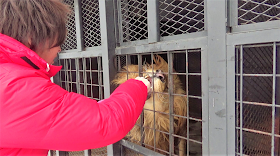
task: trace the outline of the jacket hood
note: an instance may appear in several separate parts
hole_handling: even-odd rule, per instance
[[[24,66],[28,67],[33,68],[40,71],[49,77],[51,77],[55,75],[62,67],[63,66],[58,66],[50,65],[44,60],[35,52],[30,49],[18,41],[10,37],[0,33],[0,64],[5,63],[13,63]]]

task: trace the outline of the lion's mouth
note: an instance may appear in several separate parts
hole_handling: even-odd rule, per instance
[[[152,76],[148,75],[145,76],[145,77],[152,85],[152,82],[153,78],[157,78],[161,80],[163,82],[165,82],[165,77],[161,70],[156,70],[156,71]]]

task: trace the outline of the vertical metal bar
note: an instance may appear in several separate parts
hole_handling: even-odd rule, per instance
[[[276,100],[275,98],[275,103],[279,105],[280,103],[280,76],[278,76],[276,82],[275,87],[276,85],[275,90],[276,88],[275,92]],[[276,74],[280,74],[280,45],[278,41],[277,45],[276,54],[277,52],[276,61]],[[275,120],[275,124],[277,123],[278,128],[277,128],[275,133],[280,134],[280,109],[279,106],[277,110],[276,108],[276,116],[277,116]],[[280,141],[279,136],[277,141],[276,139],[275,145],[278,148],[276,149],[275,150],[275,155],[280,155]],[[276,138],[276,136],[274,137]]]
[[[154,140],[154,149],[156,149],[156,127],[155,129],[156,125],[156,117],[155,104],[155,100],[154,85],[154,81],[152,81],[153,84],[152,85],[153,89],[152,87],[153,94],[152,92],[153,100],[153,113],[154,117],[153,115],[154,119],[154,122],[153,120],[154,124],[154,130],[153,128],[154,131],[154,135],[155,133],[154,137],[155,135]],[[154,72],[154,64],[153,66],[154,55],[155,54],[151,53],[151,58],[152,72]],[[154,75],[154,73],[151,74]]]
[[[142,137],[141,136],[140,144],[143,145],[145,136],[144,131],[144,126],[143,128],[144,122],[144,109],[141,113],[140,118],[140,133]],[[139,54],[137,55],[138,59],[138,72],[139,76],[140,76],[144,75],[142,73],[142,55]],[[129,64],[131,63],[130,61]]]
[[[80,74],[79,67],[80,69],[79,64],[79,58],[75,58],[75,62],[76,72],[76,85],[77,93],[81,94],[80,85]]]
[[[190,146],[189,140],[190,138],[189,131],[190,133],[190,129],[189,114],[189,109],[190,111],[189,104],[189,90],[188,86],[189,82],[188,78],[189,74],[189,70],[188,72],[189,66],[188,55],[188,53],[189,55],[188,50],[186,50],[186,88],[187,104],[187,156],[189,156]]]
[[[235,80],[236,78],[235,84],[235,88],[236,94],[235,92],[236,100],[240,101],[240,89],[239,91],[240,85],[237,84],[240,84],[240,75],[239,76],[235,75]],[[235,57],[236,61],[235,59],[236,69],[237,71],[234,71],[239,74],[241,73],[239,72],[241,71],[237,69],[240,69],[239,65],[240,63],[240,47],[236,48],[235,49],[236,56]],[[236,135],[235,142],[235,146],[233,147],[239,148],[238,145],[240,141],[238,137],[241,135],[239,133],[238,135],[238,130],[236,128],[239,123],[240,125],[240,120],[236,120],[234,130],[235,128],[235,132],[234,134]],[[235,103],[235,116],[237,119],[239,114],[238,109],[239,106],[240,108],[240,105],[238,106],[239,103]],[[229,97],[228,99],[232,98],[229,96],[232,94],[228,93],[228,97]],[[237,150],[235,151],[238,153],[240,153]],[[229,88],[230,90],[230,86],[229,84]],[[230,76],[230,74],[227,75]],[[228,81],[229,83],[231,82],[229,81]],[[228,125],[230,124],[229,122]],[[229,52],[230,54],[230,51]]]
[[[83,65],[83,77],[84,81],[83,79],[84,83],[84,95],[88,97],[87,86],[87,79],[86,64],[86,58],[84,58],[82,59]]]
[[[142,61],[142,55],[140,54],[138,54],[138,73],[141,78],[143,76],[143,72]],[[130,61],[129,64],[131,64],[131,60],[131,59],[127,61]]]
[[[74,86],[73,88],[74,84],[76,84],[77,78],[77,74],[76,69],[72,69],[72,67],[71,68],[71,71],[73,71],[74,73],[75,71],[75,78],[74,76],[73,78],[74,74],[72,74],[72,72],[71,73],[71,78],[72,88],[72,92],[74,89],[73,90]],[[75,64],[76,59],[75,58],[73,59],[71,61],[71,66],[72,66],[73,62],[72,61],[73,60],[74,60],[74,65],[75,67],[74,68],[76,68],[76,62]],[[77,91],[77,85],[76,87],[76,93]]]
[[[99,57],[100,64],[99,62],[100,66],[100,81],[99,85],[100,83],[100,87],[101,99],[100,100],[104,99],[103,88],[102,90],[103,86],[103,72],[102,61],[102,57]]]
[[[114,7],[113,5],[114,9],[113,7],[114,13],[114,20],[115,18],[114,23],[115,29],[115,33],[116,39],[115,37],[116,42],[116,46],[120,46],[120,36],[119,38],[120,33],[119,28],[120,30],[119,19],[119,14],[120,16],[118,7],[119,3],[119,0],[114,0],[113,3]]]
[[[275,100],[276,96],[276,64],[277,66],[276,61],[276,42],[274,42],[273,45],[273,78],[272,95],[272,130],[271,147],[271,156],[274,156],[275,142],[275,113],[276,107],[275,109],[276,102],[276,98]]]
[[[235,57],[233,58],[237,59],[235,61],[236,69],[235,73],[241,74],[238,72],[241,72],[237,70],[241,68],[239,66],[240,62],[239,64],[240,59],[239,61],[240,55],[239,57],[240,53],[239,55],[238,51],[240,48],[239,46],[239,49],[234,47],[235,49]],[[235,90],[236,89],[237,100],[239,100],[240,96],[239,98],[239,94],[238,90],[239,86],[238,85],[234,85],[236,86]],[[236,84],[238,84],[239,80],[238,82],[238,78],[236,81]]]
[[[70,73],[69,71],[69,76],[70,90],[68,91],[73,92],[73,86],[72,73],[72,59],[69,59],[69,65],[70,63],[69,69]]]
[[[62,88],[62,74],[60,73],[64,72],[62,68],[59,72],[59,77],[56,79],[57,81],[54,80],[54,82],[55,82],[61,86]],[[60,59],[58,60],[59,62],[59,66],[61,64]],[[58,80],[59,83],[57,83]],[[64,75],[65,75],[65,74],[64,73]]]
[[[122,17],[121,4],[121,0],[117,0],[117,5],[118,17],[117,22],[118,20],[118,25],[117,29],[118,27],[118,33],[119,31],[118,35],[119,43],[121,45],[123,42],[123,27],[122,23],[123,21]]]
[[[208,66],[209,74],[208,72],[209,104],[209,151],[208,155],[226,155],[227,151],[227,138],[226,121],[227,111],[226,82],[226,25],[225,27],[227,21],[226,16],[226,1],[205,1],[206,5],[207,19],[205,20],[207,23],[207,32],[208,36],[207,40],[208,58]]]
[[[110,80],[113,80],[114,76],[116,72],[113,67],[114,67],[113,61],[115,53],[115,47],[114,18],[114,12],[113,8],[114,8],[113,0],[108,0],[104,1],[100,0],[99,2],[100,10],[100,17],[104,17],[100,19],[101,28],[101,32],[102,48],[104,49],[102,55],[103,69],[104,79],[105,95],[107,99],[110,95]]]
[[[235,57],[235,46],[233,45],[228,45],[227,48],[227,94],[227,132],[228,136],[227,143],[227,155],[235,155],[235,147],[236,136],[235,138],[236,129],[235,122],[236,124],[235,117],[236,108],[235,101],[235,97],[237,90],[237,86],[238,82],[234,80],[236,80],[235,71],[235,69],[238,69],[238,66],[235,65],[238,65],[234,62],[236,61],[238,61],[234,59],[239,57]]]
[[[91,90],[90,94],[91,92],[90,97],[93,98],[93,92],[92,85],[93,83],[92,72],[93,74],[92,69],[92,58],[89,58],[90,64],[90,81],[91,79],[90,86],[90,90]]]
[[[100,75],[102,75],[101,70],[101,57],[97,57],[98,61],[98,83],[99,91],[99,95],[98,99],[101,100],[102,98],[102,79],[101,81],[102,76]]]
[[[72,59],[69,59],[69,91],[72,92],[73,90],[73,85],[72,82],[73,84],[72,77]]]
[[[124,151],[124,147],[121,145],[120,147],[121,151],[120,149],[121,153],[121,156],[125,156],[125,153],[122,151]]]
[[[240,118],[239,116],[240,120],[240,151],[239,151],[241,156],[243,155],[243,130],[242,132],[243,126],[243,47],[241,44],[240,49],[240,96],[239,94],[240,102]]]
[[[125,55],[127,56],[126,59],[126,65],[129,66],[127,65],[131,64],[131,55]]]
[[[52,156],[51,153],[51,149],[50,151],[49,149],[48,154],[47,156]]]
[[[208,85],[209,87],[208,78],[208,54],[207,47],[202,47],[201,50],[201,70],[202,78],[201,76],[202,81],[202,85],[201,83],[202,89],[201,87],[202,91],[202,155],[208,155],[209,152],[210,154],[209,143],[209,103],[209,92]]]
[[[169,79],[168,88],[169,104],[170,102],[169,109],[169,120],[170,120],[169,124],[170,128],[169,133],[169,154],[170,156],[174,155],[174,136],[173,138],[174,130],[174,119],[173,115],[174,109],[174,99],[173,92],[174,94],[173,87],[174,89],[173,84],[173,53],[167,53],[168,61],[168,75]]]
[[[159,13],[158,8],[159,10],[158,1],[159,0],[147,0],[147,6],[148,30],[148,42],[151,43],[158,42],[160,38],[159,18]]]
[[[233,26],[237,26],[238,24],[238,0],[227,0],[228,4],[228,26],[233,27]]]
[[[75,22],[76,26],[77,48],[78,51],[82,51],[84,49],[83,45],[84,47],[83,38],[83,32],[82,27],[83,29],[82,22],[82,18],[81,7],[82,9],[81,5],[81,1],[79,0],[74,0],[74,4],[75,18]]]
[[[65,75],[65,88],[68,92],[69,90],[69,80],[68,82],[69,76],[68,62],[68,59],[65,59],[64,63]]]
[[[115,25],[114,18],[114,4],[113,0],[99,0],[99,7],[100,18],[101,39],[102,46],[101,44],[101,46],[103,51],[102,56],[103,75],[104,91],[104,98],[108,98],[109,97],[112,90],[113,90],[113,86],[110,86],[111,79],[112,81],[117,72],[114,67],[114,61],[116,43],[115,40],[115,30],[114,23]],[[121,143],[115,143],[117,144],[107,146],[107,154],[110,155],[120,155],[121,152],[119,147]]]
[[[127,75],[126,73],[127,79],[128,81],[128,72],[129,74],[128,69],[128,57],[129,57],[126,53],[125,57],[126,55],[125,60],[126,58],[126,63],[125,67],[126,65],[126,69]]]
[[[84,156],[90,156],[89,151],[90,150],[84,150]]]
[[[121,70],[121,57],[123,56],[117,56],[117,69],[118,71]]]

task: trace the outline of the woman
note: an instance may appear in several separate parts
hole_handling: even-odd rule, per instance
[[[62,67],[52,65],[54,59],[61,50],[60,45],[64,42],[66,35],[66,29],[65,25],[69,7],[57,0],[0,0],[0,98],[0,155],[47,155],[48,150],[52,150],[75,151],[102,147],[116,142],[124,137],[134,125],[142,110],[150,87],[150,83],[142,77],[129,80],[117,88],[108,99],[106,99],[99,103],[82,95],[67,91],[50,81],[50,77],[54,76]]]

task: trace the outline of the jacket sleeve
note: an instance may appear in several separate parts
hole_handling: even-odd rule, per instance
[[[123,138],[135,124],[143,108],[147,95],[147,87],[140,81],[132,79],[127,81],[121,85],[112,93],[110,97],[98,103],[94,100],[88,98],[82,95],[67,91],[45,79],[41,80],[29,78],[25,85],[29,88],[24,88],[18,89],[15,93],[11,95],[14,100],[10,103],[3,106],[1,112],[1,129],[1,136],[0,147],[13,148],[49,149],[56,150],[75,151],[102,147],[116,142]],[[5,101],[9,99],[3,99],[0,101]],[[14,84],[10,84],[12,88]]]

